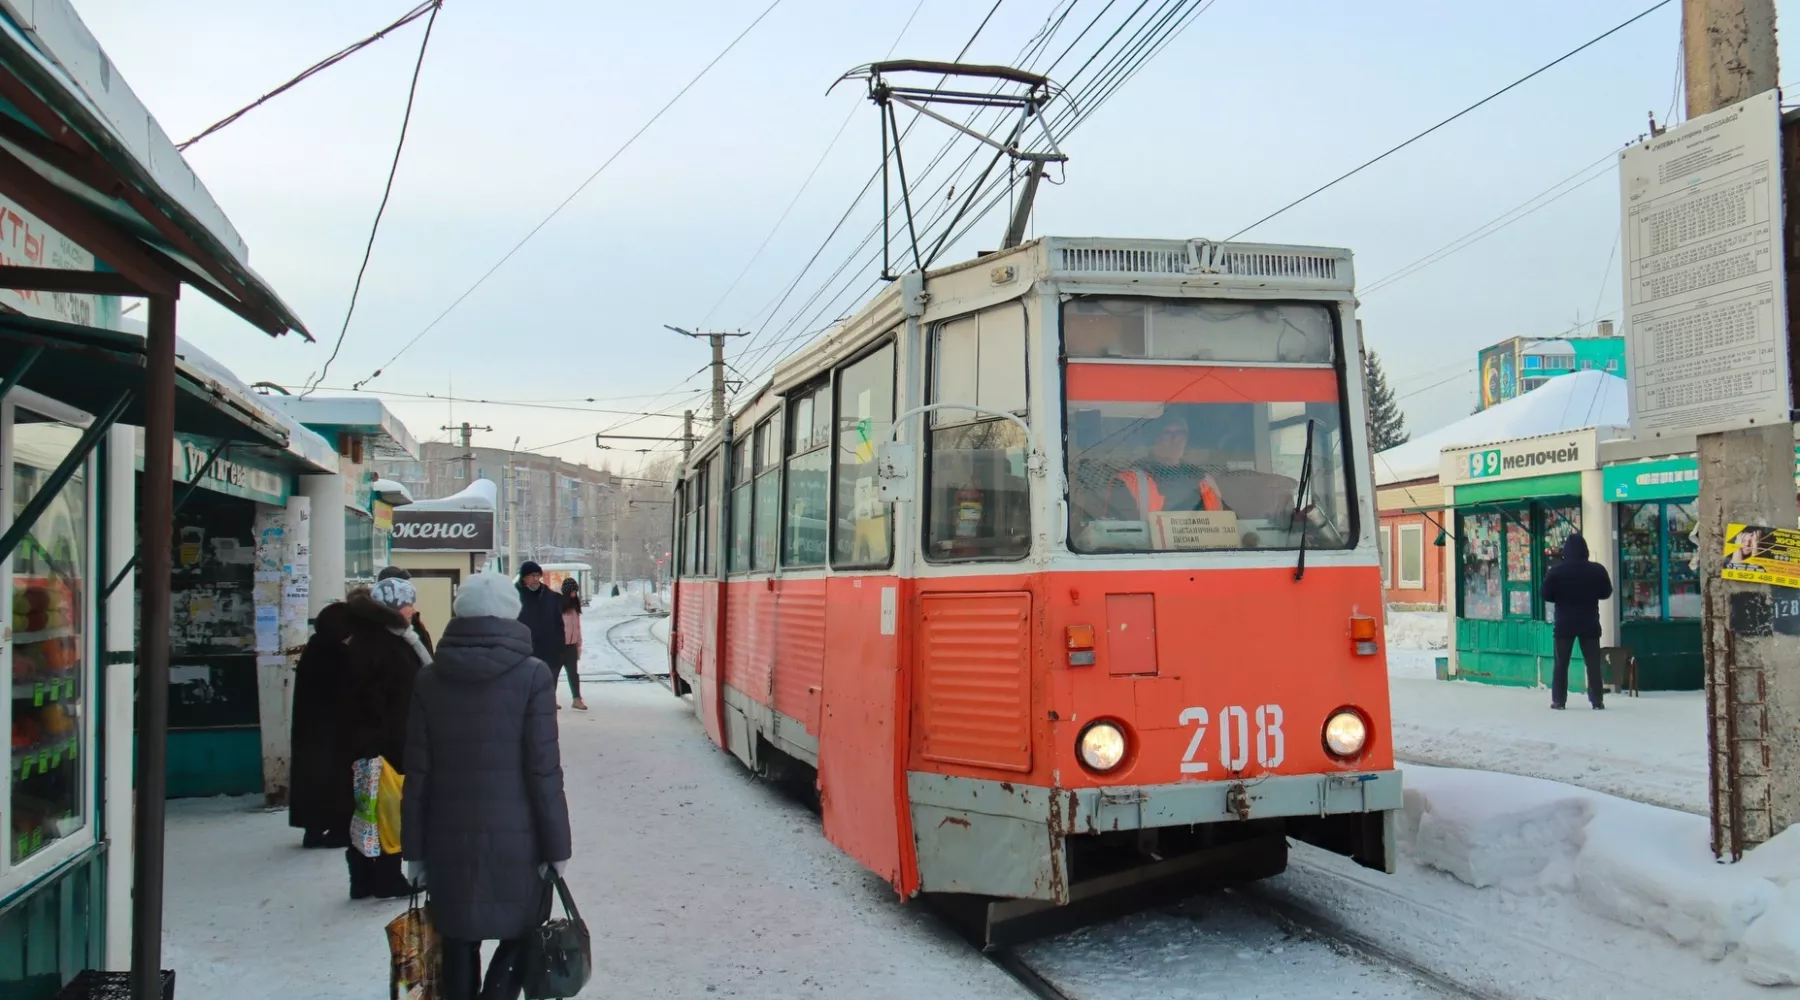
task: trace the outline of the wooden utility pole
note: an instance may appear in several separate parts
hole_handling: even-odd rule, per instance
[[[1770,585],[1722,579],[1725,526],[1731,522],[1791,529],[1796,523],[1794,430],[1790,421],[1702,435],[1698,437],[1700,546],[1709,737],[1709,788],[1715,856],[1734,861],[1800,819],[1800,638],[1772,633],[1763,615],[1761,629],[1752,624],[1757,606],[1770,606]],[[1683,0],[1683,28],[1687,117],[1691,119],[1769,91],[1778,85],[1774,0]],[[1793,205],[1800,173],[1789,167],[1781,175],[1787,202]],[[1787,239],[1788,269],[1794,266],[1795,248]]]

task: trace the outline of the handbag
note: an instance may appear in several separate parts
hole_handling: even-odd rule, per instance
[[[378,793],[375,801],[377,831],[380,851],[384,854],[397,854],[402,850],[401,831],[401,816],[404,776],[394,769],[384,757],[379,759]]]
[[[386,930],[390,953],[390,1000],[441,1000],[440,980],[442,960],[441,941],[431,920],[429,906],[421,906],[415,893],[406,912],[387,923]]]
[[[552,918],[533,931],[526,944],[524,997],[528,1000],[560,1000],[577,995],[589,980],[592,972],[592,956],[590,935],[576,908],[564,879],[558,877],[554,884],[565,914],[563,918]]]
[[[380,790],[382,760],[378,756],[355,761],[353,765],[353,783],[354,811],[350,821],[348,832],[352,847],[366,858],[378,858],[382,852],[377,804]]]

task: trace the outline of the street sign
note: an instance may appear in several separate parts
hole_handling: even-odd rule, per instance
[[[1639,438],[1685,435],[1788,422],[1791,409],[1783,263],[1780,107],[1774,90],[1694,119],[1620,153],[1623,283],[1631,423]]]

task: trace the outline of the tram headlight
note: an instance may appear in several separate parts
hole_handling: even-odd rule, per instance
[[[1093,770],[1102,772],[1114,769],[1124,760],[1128,747],[1125,734],[1120,727],[1110,722],[1100,721],[1091,724],[1081,731],[1078,741],[1078,753],[1083,764]]]
[[[1353,710],[1343,709],[1330,716],[1324,728],[1324,742],[1329,752],[1338,757],[1352,757],[1361,752],[1367,741],[1367,725],[1362,716]]]

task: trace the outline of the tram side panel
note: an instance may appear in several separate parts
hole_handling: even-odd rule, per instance
[[[901,581],[892,576],[837,576],[826,581],[826,629],[831,641],[824,662],[819,738],[819,787],[826,838],[893,885],[902,885],[900,814],[905,807],[897,730],[900,718],[898,614]]]
[[[826,579],[816,578],[780,579],[776,584],[775,619],[776,651],[772,679],[773,707],[778,715],[777,724],[785,727],[786,720],[792,719],[812,741],[815,756],[820,725],[828,633],[827,596]]]

